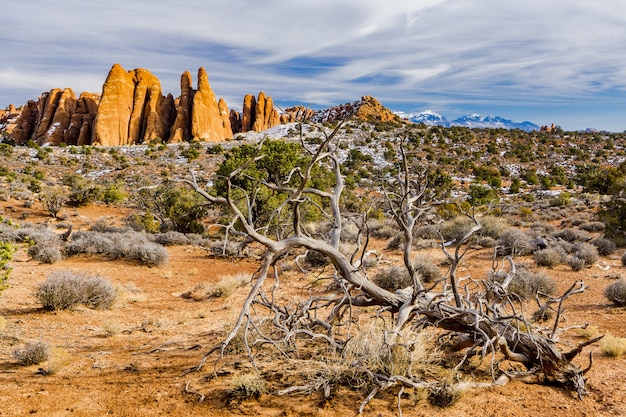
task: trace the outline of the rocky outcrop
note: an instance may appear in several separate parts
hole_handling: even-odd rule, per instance
[[[134,73],[125,71],[119,64],[115,64],[110,71],[104,84],[102,94],[94,127],[94,132],[92,140],[92,144],[97,145],[108,146],[125,145],[130,144],[129,137],[129,128],[133,106],[134,91],[135,87],[134,78]]]
[[[281,123],[289,123],[299,121],[303,121],[310,120],[315,114],[315,110],[299,105],[289,108],[287,108],[284,113],[280,115]]]
[[[55,89],[41,95],[37,102],[29,101],[18,118],[12,136],[16,144],[25,144],[29,139],[40,145],[58,145],[62,143],[73,145],[79,144],[79,138],[82,130],[88,129],[90,133],[96,113],[98,104],[98,97],[84,92],[78,100],[71,89],[67,88],[63,90]],[[91,143],[91,137],[84,139],[86,144]]]
[[[96,145],[109,146],[127,145],[148,142],[156,139],[169,140],[170,130],[175,117],[174,99],[170,94],[164,98],[158,78],[145,69],[141,68],[126,72],[119,64],[115,64],[110,71],[103,87],[102,95],[95,122],[92,144]]]
[[[169,138],[169,143],[176,143],[184,141],[189,141],[191,138],[191,123],[192,103],[194,92],[192,85],[192,78],[190,72],[186,71],[181,75],[181,94],[176,103],[176,115],[175,120],[171,128]]]
[[[171,94],[164,96],[158,78],[145,69],[126,70],[116,63],[111,69],[103,86],[101,95],[84,93],[77,99],[72,89],[54,89],[41,95],[37,101],[29,101],[20,112],[13,106],[7,114],[15,110],[11,125],[11,136],[17,144],[23,144],[32,139],[39,144],[97,145],[116,146],[150,142],[156,140],[171,143],[194,140],[210,141],[214,142],[232,138],[234,133],[253,131],[261,132],[282,123],[311,120],[323,122],[355,116],[363,120],[374,122],[396,121],[397,117],[372,97],[366,95],[359,101],[315,112],[302,106],[292,107],[281,114],[274,108],[273,99],[261,91],[256,99],[253,95],[245,95],[241,113],[229,109],[225,101],[217,98],[210,86],[205,68],[199,68],[197,90],[193,90],[191,73],[186,72],[181,75],[181,95],[175,100]]]
[[[38,110],[37,101],[31,100],[25,104],[20,115],[17,119],[16,124],[12,132],[12,137],[16,145],[24,145],[32,136],[38,115]]]
[[[229,121],[227,108],[220,110],[216,97],[210,86],[205,69],[201,67],[198,72],[198,88],[194,95],[193,99],[192,114],[191,118],[192,122],[192,128],[191,135],[193,140],[216,142],[232,138],[232,132]],[[222,111],[225,111],[224,116]]]
[[[248,94],[244,96],[242,111],[241,120],[241,127],[240,132],[246,132],[252,130],[254,125],[256,104],[256,99],[252,94]]]
[[[231,129],[234,133],[238,133],[242,131],[242,114],[232,109],[230,111],[229,120],[230,118]]]
[[[260,92],[257,99],[252,95],[249,94],[244,97],[241,118],[241,125],[240,132],[254,131],[259,132],[266,130],[281,123],[280,119],[280,115],[274,107],[272,97],[266,97],[265,92]],[[232,129],[234,133],[236,130]]]

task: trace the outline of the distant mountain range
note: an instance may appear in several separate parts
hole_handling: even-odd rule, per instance
[[[520,129],[526,131],[540,130],[540,126],[528,121],[518,122],[506,119],[500,116],[474,114],[467,116],[463,116],[450,121],[443,116],[431,110],[427,110],[419,113],[415,113],[393,112],[400,117],[415,123],[422,123],[429,126],[442,126],[446,127],[455,126],[463,126],[471,128],[491,128]]]

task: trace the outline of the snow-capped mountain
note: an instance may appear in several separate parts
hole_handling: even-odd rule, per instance
[[[426,110],[419,113],[415,113],[393,112],[400,117],[414,123],[422,123],[428,126],[439,126],[450,127],[450,122],[443,116],[431,110]]]
[[[471,128],[494,128],[519,129],[527,131],[540,130],[540,126],[528,121],[520,122],[513,121],[499,116],[474,114],[467,116],[463,116],[451,121],[451,122],[443,116],[431,110],[427,110],[419,113],[407,113],[399,111],[393,112],[400,117],[414,123],[422,123],[429,126],[442,126],[446,127],[455,126],[463,126]]]
[[[520,122],[509,120],[499,116],[489,115],[481,115],[476,113],[469,116],[463,116],[452,121],[450,125],[457,126],[463,126],[473,128],[494,128],[517,129],[525,130],[526,131],[539,130],[540,126],[528,121]]]

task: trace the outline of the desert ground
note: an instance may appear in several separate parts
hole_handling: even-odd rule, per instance
[[[186,246],[168,246],[169,262],[163,267],[149,267],[126,261],[113,261],[95,256],[72,257],[50,265],[31,260],[23,247],[14,256],[8,287],[0,297],[0,415],[91,416],[196,416],[348,416],[357,414],[359,405],[367,393],[341,388],[327,401],[318,393],[307,395],[276,395],[287,383],[281,375],[290,365],[279,359],[264,363],[261,371],[269,384],[267,393],[257,398],[242,398],[233,388],[233,377],[252,370],[244,354],[226,357],[215,369],[212,356],[201,371],[189,372],[209,349],[220,342],[235,319],[248,289],[242,287],[226,297],[197,299],[182,296],[195,288],[217,282],[225,276],[254,272],[260,264],[252,259],[213,258],[203,247]],[[626,415],[626,357],[611,358],[603,355],[597,343],[587,348],[577,360],[581,367],[586,367],[588,350],[594,352],[594,363],[586,378],[590,394],[581,401],[573,394],[557,387],[514,381],[502,387],[469,390],[451,407],[439,408],[408,392],[402,404],[402,415],[407,416],[618,416]],[[587,323],[616,336],[626,336],[626,309],[612,306],[603,295],[603,289],[617,277],[626,273],[620,261],[623,249],[576,273],[564,264],[548,271],[563,291],[579,278],[589,287],[585,292],[567,299],[564,326]],[[45,311],[35,296],[36,286],[53,270],[81,270],[109,278],[119,291],[112,309],[96,310],[80,307],[72,311]],[[88,228],[94,221],[105,219],[110,225],[122,224],[128,212],[122,208],[94,205],[86,207],[65,209],[75,229]],[[21,367],[12,355],[16,349],[31,341],[44,341],[50,345],[50,357],[46,363]],[[364,408],[364,416],[398,416],[396,395],[390,390],[377,396]],[[490,250],[480,250],[471,254],[464,264],[462,273],[480,277],[491,262]],[[297,292],[309,279],[301,271],[287,271],[281,284]],[[55,224],[42,207],[29,208],[29,222]],[[5,216],[18,219],[22,210],[20,202],[9,200],[0,205]],[[563,334],[562,341],[572,346],[584,340],[576,329]]]

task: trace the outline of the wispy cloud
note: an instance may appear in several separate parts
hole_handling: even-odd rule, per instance
[[[601,117],[603,112],[613,118],[626,99],[626,55],[622,50],[626,40],[626,3],[613,0],[564,0],[505,2],[498,0],[360,0],[319,0],[315,2],[291,2],[276,0],[209,2],[201,0],[181,0],[177,2],[114,0],[103,2],[33,0],[3,4],[0,40],[0,105],[23,103],[54,87],[71,87],[76,91],[99,91],[111,65],[118,62],[128,69],[144,66],[159,76],[165,90],[178,95],[180,73],[205,66],[217,95],[224,96],[232,107],[238,107],[244,94],[264,90],[280,102],[325,105],[354,100],[365,94],[376,96],[386,104],[405,110],[422,110],[428,106],[439,112],[488,112],[500,106],[519,119],[540,115],[539,123],[571,119],[571,128],[586,127],[579,114],[594,113],[589,122],[602,123],[601,128],[625,130],[626,122]]]

